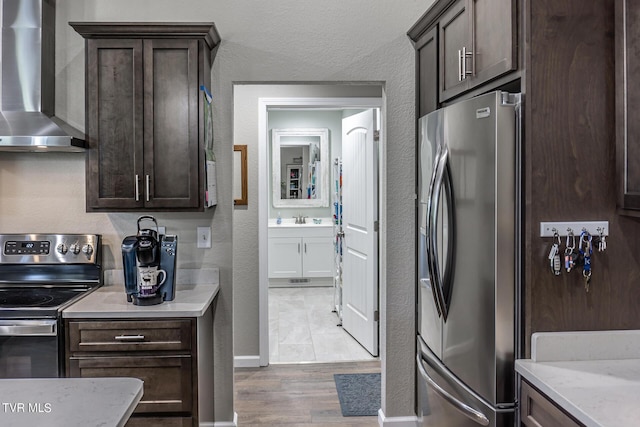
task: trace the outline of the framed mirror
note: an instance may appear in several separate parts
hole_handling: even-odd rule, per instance
[[[272,202],[274,207],[327,207],[329,203],[329,130],[325,128],[296,128],[292,129],[272,129],[271,160],[272,190]]]

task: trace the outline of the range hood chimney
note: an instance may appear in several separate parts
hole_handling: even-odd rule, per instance
[[[0,151],[84,151],[86,146],[84,134],[54,116],[55,100],[55,0],[0,0],[1,25],[0,92]]]

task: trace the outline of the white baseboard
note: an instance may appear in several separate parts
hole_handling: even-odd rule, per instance
[[[200,423],[199,426],[202,427],[237,427],[238,425],[238,417],[236,412],[234,412],[234,414],[233,421],[216,422],[212,423],[205,423],[207,424]]]
[[[247,368],[260,367],[260,358],[259,354],[254,356],[234,356],[234,368]]]
[[[393,417],[386,417],[381,407],[378,412],[378,422],[380,427],[420,427],[420,422],[417,416]]]

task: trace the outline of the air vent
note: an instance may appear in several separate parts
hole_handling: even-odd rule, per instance
[[[310,279],[306,278],[291,278],[290,280],[289,278],[289,283],[294,284],[310,283]]]

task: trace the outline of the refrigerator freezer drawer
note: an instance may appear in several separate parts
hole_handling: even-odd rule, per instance
[[[515,419],[515,405],[498,408],[493,407],[483,400],[448,371],[424,345],[419,338],[417,359],[418,377],[418,416],[421,420],[423,426],[436,427],[477,427],[481,426],[498,427],[513,427]]]

